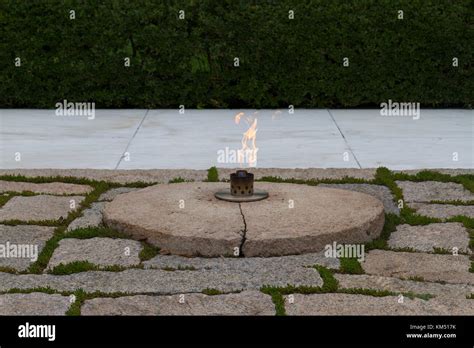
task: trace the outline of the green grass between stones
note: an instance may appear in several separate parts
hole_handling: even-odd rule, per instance
[[[19,274],[22,272],[20,272],[15,269],[11,267],[4,266],[0,266],[0,272],[14,274]]]
[[[6,220],[0,221],[0,224],[5,225],[11,226],[24,225],[34,225],[52,227],[59,227],[63,225],[64,225],[63,220],[64,219],[54,220],[42,220],[38,221],[32,220],[26,221],[15,219],[13,220]]]
[[[340,179],[310,179],[306,180],[302,179],[292,179],[294,178],[285,179],[275,176],[265,176],[254,181],[281,183],[285,183],[302,184],[312,186],[316,186],[320,184],[374,184],[374,180],[369,180],[357,178],[348,177],[346,176]]]
[[[202,292],[203,294],[211,296],[220,295],[224,294],[225,293],[217,289],[213,288],[205,288],[207,289],[203,289]]]
[[[62,293],[50,287],[38,287],[36,288],[21,289],[19,288],[12,288],[8,290],[4,291],[0,291],[0,294],[16,294],[14,293],[23,294],[28,294],[36,292],[39,292],[49,294],[55,294]]]
[[[326,292],[333,292],[337,291],[339,285],[337,280],[334,276],[332,271],[331,270],[327,268],[322,266],[317,265],[313,267],[318,270],[318,271],[320,275],[323,280],[323,283],[322,290]]]
[[[107,238],[111,238],[128,239],[128,235],[124,233],[108,228],[102,227],[88,227],[86,228],[81,228],[66,232],[64,238],[87,239],[96,237]]]
[[[465,201],[457,200],[451,200],[443,201],[437,200],[433,200],[428,203],[430,204],[451,205],[462,206],[467,206],[474,205],[474,200]]]
[[[141,262],[147,261],[151,259],[159,254],[160,248],[157,247],[150,244],[146,242],[142,242],[143,247],[139,254],[139,259],[140,257]]]
[[[394,214],[386,213],[385,216],[385,222],[381,233],[379,237],[365,244],[365,252],[374,249],[387,249],[388,245],[387,243],[391,233],[395,231],[397,226],[401,221],[400,217]]]
[[[165,267],[161,268],[162,270],[167,271],[196,271],[197,269],[195,267],[191,266],[184,266],[180,265],[176,268],[172,267]]]
[[[157,184],[157,182],[153,182],[149,183],[140,181],[123,184],[116,183],[112,182],[106,182],[102,180],[96,180],[84,178],[67,176],[51,176],[47,177],[43,176],[34,177],[30,177],[22,175],[0,175],[0,180],[16,182],[43,183],[51,183],[58,182],[74,184],[83,185],[88,185],[96,188],[98,184],[103,183],[107,184],[111,188],[125,187],[142,188],[153,185]]]
[[[185,179],[181,177],[177,177],[175,178],[174,178],[170,180],[169,181],[170,184],[177,183],[192,182],[195,180],[191,180]]]
[[[447,254],[451,255],[453,254],[452,250],[449,250],[444,248],[438,247],[434,247],[433,249],[433,253],[436,254]]]
[[[60,264],[56,266],[52,269],[48,271],[49,274],[58,275],[70,275],[76,273],[91,271],[101,271],[118,272],[126,270],[128,268],[136,268],[139,266],[131,267],[125,267],[116,265],[112,266],[100,266],[93,264],[88,261],[76,261],[66,264]]]
[[[340,267],[339,271],[340,273],[351,274],[363,274],[365,273],[358,259],[354,258],[339,258],[340,263]]]
[[[270,296],[275,307],[276,316],[282,316],[286,315],[285,305],[285,301],[283,296],[279,288],[268,286],[264,286],[260,288],[260,291]]]
[[[421,276],[411,276],[407,278],[407,280],[421,282],[425,282],[425,279]]]
[[[13,196],[9,194],[4,194],[0,195],[0,208],[6,204]]]

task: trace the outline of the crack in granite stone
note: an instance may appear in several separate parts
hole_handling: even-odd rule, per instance
[[[243,252],[243,248],[247,238],[246,239],[247,229],[247,224],[245,219],[245,215],[243,213],[241,203],[239,203],[239,208],[243,221],[244,225],[244,229],[242,230],[241,231],[241,238],[242,236],[241,242],[239,248],[239,257],[245,257],[244,253]]]

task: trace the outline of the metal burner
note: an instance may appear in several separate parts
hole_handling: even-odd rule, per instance
[[[231,186],[229,191],[220,191],[215,193],[215,197],[222,200],[233,202],[250,202],[262,200],[268,197],[268,192],[260,190],[254,190],[254,175],[244,170],[239,170],[230,175],[230,182]]]

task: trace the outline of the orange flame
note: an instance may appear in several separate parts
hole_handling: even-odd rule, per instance
[[[245,117],[246,122],[249,127],[246,132],[243,133],[243,136],[241,141],[242,147],[238,152],[238,161],[241,166],[241,168],[246,159],[249,167],[255,167],[257,162],[257,153],[258,149],[256,145],[257,125],[257,117]],[[234,117],[235,124],[239,124],[242,117],[245,116],[245,113],[241,112]]]

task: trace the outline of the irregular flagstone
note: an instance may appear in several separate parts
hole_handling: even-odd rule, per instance
[[[0,267],[5,267],[12,268],[18,271],[25,271],[32,263],[36,261],[46,243],[54,234],[55,227],[27,225],[20,225],[14,226],[0,225]],[[15,257],[11,254],[13,250],[20,250],[20,253],[17,253]],[[10,248],[10,252],[6,251]]]
[[[69,296],[64,296],[57,294],[50,294],[35,292],[36,293],[20,294],[6,294],[0,295],[0,316],[40,315],[50,315],[54,316],[65,315],[71,304]]]
[[[140,264],[139,254],[143,247],[140,242],[127,239],[100,238],[96,237],[89,239],[84,239],[66,238],[61,240],[58,247],[55,250],[49,262],[47,269],[52,269],[60,264],[66,264],[78,261],[87,261],[95,265],[102,266],[114,266],[114,265],[126,267],[134,266]]]
[[[411,299],[407,297],[403,297],[403,302],[399,303],[399,296],[388,296],[380,297],[352,294],[339,294],[315,294],[309,295],[293,294],[293,303],[289,303],[289,298],[285,295],[285,306],[287,315],[472,315],[474,312],[474,301],[465,299],[431,299],[427,301],[417,298]]]
[[[120,194],[126,193],[138,190],[138,188],[124,187],[120,187],[118,188],[114,188],[107,191],[101,194],[98,200],[99,201],[112,201],[117,196]]]
[[[67,228],[67,232],[80,228],[97,227],[102,226],[103,211],[105,207],[105,202],[96,202],[92,203],[90,208],[86,209],[82,212],[82,216],[79,217],[72,221],[71,224]]]
[[[81,195],[90,193],[93,189],[91,186],[58,182],[46,183],[36,183],[22,182],[6,181],[0,180],[0,193],[9,192],[20,192],[27,191],[42,194],[50,194],[55,195],[72,194]]]
[[[428,225],[418,226],[411,226],[406,224],[398,225],[396,231],[391,233],[388,243],[389,247],[394,248],[411,248],[418,251],[434,252],[434,248],[441,248],[453,253],[453,248],[457,248],[458,252],[470,253],[469,244],[469,235],[467,230],[462,223],[433,223]]]
[[[443,284],[432,282],[425,282],[399,279],[395,278],[379,276],[365,275],[367,274],[360,275],[336,274],[334,276],[339,284],[339,289],[351,289],[356,288],[380,290],[385,290],[394,292],[405,293],[411,292],[417,294],[430,294],[439,297],[443,297],[464,299],[472,293],[474,293],[474,285],[460,284]]]
[[[390,191],[387,187],[382,185],[362,184],[319,184],[318,187],[325,187],[348,190],[365,193],[375,197],[381,201],[382,201],[386,213],[390,213],[394,214],[399,215],[400,212],[397,206],[394,202],[393,196]]]
[[[71,291],[82,289],[87,292],[100,291],[106,293],[120,292],[135,293],[178,294],[192,292],[200,292],[207,288],[216,289],[223,292],[230,292],[251,289],[260,289],[263,285],[278,286],[284,287],[288,284],[298,285],[320,286],[324,283],[316,269],[300,267],[289,272],[276,268],[271,270],[265,269],[256,269],[251,272],[236,270],[215,270],[177,271],[131,269],[120,272],[92,271],[60,276],[47,274],[37,275],[17,275],[0,272],[0,291],[5,291],[13,288],[28,289],[40,287],[48,287],[61,291]]]
[[[442,204],[411,203],[408,205],[417,211],[416,212],[420,215],[436,218],[445,219],[460,215],[466,216],[474,218],[474,206]]]
[[[474,273],[468,272],[471,266],[471,262],[468,256],[462,255],[453,255],[433,254],[410,252],[399,252],[380,250],[372,250],[365,256],[365,260],[361,263],[364,270],[368,274],[402,278],[416,277],[420,277],[427,281],[433,281],[455,283],[474,284]]]
[[[196,315],[275,315],[275,308],[270,296],[264,294],[258,291],[245,291],[240,293],[209,296],[202,294],[189,294],[166,296],[154,296],[142,295],[113,298],[97,298],[85,301],[81,309],[81,315]]]
[[[74,209],[70,209],[71,201],[74,201],[75,207],[77,209],[84,198],[83,196],[63,196],[41,195],[35,196],[16,196],[10,199],[0,210],[0,221],[11,220],[33,221],[50,220],[57,220],[61,218],[66,218],[69,212]]]
[[[464,188],[462,184],[448,182],[426,181],[421,182],[403,181],[396,181],[397,185],[402,189],[405,201],[408,202],[422,202],[455,200],[466,201],[474,200],[474,194]]]
[[[276,269],[287,269],[289,273],[294,269],[299,267],[319,265],[332,269],[339,269],[340,265],[339,259],[335,258],[329,258],[324,255],[324,252],[278,257],[272,257],[264,258],[258,257],[214,258],[199,258],[195,257],[191,258],[173,255],[159,255],[143,263],[146,268],[154,268],[161,269],[165,268],[180,269],[186,268],[201,269],[232,270],[232,269],[252,272],[257,269],[273,271]]]

